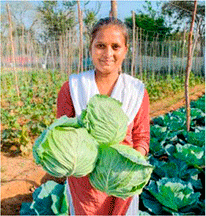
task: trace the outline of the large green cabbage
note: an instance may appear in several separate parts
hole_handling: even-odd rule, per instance
[[[128,119],[128,118],[121,108],[122,104],[121,102],[113,98],[109,97],[105,95],[95,95],[90,99],[88,104],[86,110],[83,111],[81,116],[80,119],[82,126],[86,127],[89,133],[101,144],[106,144],[110,145],[119,143],[120,142],[125,138],[127,129]]]
[[[99,150],[99,153],[97,163],[95,167],[89,178],[92,185],[99,190],[108,194],[125,199],[136,194],[140,194],[142,192],[143,188],[148,182],[151,176],[152,171],[154,167],[148,163],[145,157],[141,155],[142,154],[131,147],[125,145],[121,145],[117,144],[112,146],[102,145]]]
[[[85,128],[79,128],[77,119],[73,118],[68,118],[64,116],[51,125],[48,129],[44,131],[41,135],[36,141],[33,148],[33,155],[36,163],[41,165],[45,171],[52,175],[56,177],[71,176],[80,177],[85,176],[91,172],[94,168],[97,157],[98,151],[98,144],[93,137],[89,134]]]
[[[200,196],[200,192],[194,192],[192,185],[178,178],[163,178],[158,181],[154,182],[156,181],[151,180],[149,185],[145,188],[164,206],[162,207],[171,213],[177,212],[185,207],[192,207],[196,205]]]

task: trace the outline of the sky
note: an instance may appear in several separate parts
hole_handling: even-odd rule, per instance
[[[144,8],[141,6],[145,4],[145,1],[139,0],[117,0],[117,8],[118,18],[124,20],[125,17],[131,16],[131,12],[133,9],[136,13],[138,9],[142,10]],[[111,8],[111,1],[109,0],[99,0],[101,1],[93,0],[89,0],[91,1],[87,4],[87,8],[92,9],[98,8],[97,7],[97,2],[99,2],[101,3],[101,7],[99,12],[98,14],[98,18],[101,18],[109,16],[109,12]],[[33,3],[37,5],[37,4],[42,1],[26,0]],[[4,4],[7,2],[16,2],[18,1],[14,0],[9,1],[3,0],[2,3]],[[156,1],[152,0],[152,5],[154,8],[155,10],[156,6]],[[87,2],[87,0],[82,1],[80,0],[82,8],[83,8],[84,1],[85,2]],[[21,0],[17,2],[20,2],[25,0]],[[163,2],[162,0],[161,2]]]
[[[122,20],[123,22],[126,17],[130,17],[132,13],[132,9],[133,10],[137,13],[138,13],[138,10],[144,10],[143,7],[144,4],[145,6],[145,1],[143,0],[117,0],[117,12],[118,18]],[[108,18],[111,7],[111,1],[109,0],[99,0],[101,1],[94,0],[90,0],[88,4],[87,3],[86,8],[95,10],[97,7],[99,1],[101,4],[100,10],[97,16],[98,19],[106,17]],[[38,5],[43,1],[27,0],[20,0],[18,1],[14,0],[6,1],[8,0],[5,0],[1,1],[3,8],[5,8],[5,4],[8,2],[11,6],[13,2],[18,2],[20,6],[21,2],[29,2],[37,6]],[[31,24],[33,19],[32,12],[33,11],[28,11],[27,16],[22,18],[26,21],[24,22],[28,28]],[[156,3],[157,1],[152,0],[152,6],[154,9],[158,8],[156,6]],[[84,3],[88,1],[89,0],[80,1],[81,3],[81,9],[85,8],[84,7]],[[158,2],[162,2],[164,1],[160,1]],[[19,8],[15,9],[18,10],[18,9]]]
[[[131,0],[127,0],[123,1],[117,0],[117,8],[118,18],[122,20],[126,17],[131,16],[131,12],[133,9],[136,13],[138,9],[141,10],[143,10],[143,7],[142,7],[145,3],[145,1]],[[101,2],[101,8],[98,15],[98,18],[105,17],[109,16],[109,12],[111,7],[111,2],[107,0],[103,0],[105,1],[98,1]],[[88,5],[88,7],[95,8],[97,1],[91,1]],[[155,10],[156,6],[156,1],[151,1],[154,8]]]

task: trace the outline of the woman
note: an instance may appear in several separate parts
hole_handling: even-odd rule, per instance
[[[149,150],[149,143],[150,139],[149,128],[149,97],[143,83],[139,80],[121,72],[122,63],[126,55],[128,48],[128,35],[126,27],[120,20],[111,18],[101,19],[94,27],[91,34],[90,51],[95,70],[84,72],[80,74],[73,74],[69,77],[69,81],[65,82],[58,95],[57,106],[57,118],[66,115],[69,117],[79,116],[91,97],[96,94],[101,94],[109,96],[119,100],[123,103],[122,108],[129,118],[129,122],[127,134],[122,144],[131,146],[143,155],[147,154]],[[82,178],[68,177],[68,197],[70,205],[70,213],[73,215],[137,215],[138,207],[138,196],[131,197],[125,200],[108,195],[92,187],[87,176]]]

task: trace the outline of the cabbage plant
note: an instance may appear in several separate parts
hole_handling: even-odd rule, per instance
[[[113,98],[109,97],[105,95],[95,95],[88,102],[86,110],[83,111],[80,120],[81,125],[86,128],[91,135],[95,138],[98,143],[102,144],[106,144],[110,145],[115,144],[121,142],[125,138],[127,129],[128,119],[127,115],[123,112],[122,107],[121,109],[122,104],[121,102]]]
[[[142,154],[129,146],[116,144],[111,146],[102,145],[99,150],[99,154],[97,162],[95,168],[89,177],[91,184],[97,189],[110,195],[118,197],[125,199],[136,194],[140,194],[142,192],[143,188],[148,182],[151,176],[152,171],[154,167],[148,163],[145,157],[141,155]]]
[[[85,128],[78,128],[77,119],[68,118],[64,116],[52,124],[48,129],[44,131],[41,135],[36,141],[33,148],[33,155],[36,163],[42,165],[43,169],[53,176],[57,177],[70,176],[80,177],[85,176],[91,172],[94,168],[97,157],[98,151],[98,144],[93,137],[89,134]]]
[[[154,182],[156,181],[151,180],[149,185],[145,188],[158,200],[158,202],[162,204],[162,208],[168,212],[173,213],[179,212],[180,211],[184,212],[184,208],[188,210],[191,208],[195,207],[198,201],[200,196],[200,192],[194,192],[192,185],[178,178],[163,178],[158,181]],[[143,199],[143,202],[145,206],[150,208],[147,201]],[[155,202],[153,200],[153,205],[152,209],[156,209],[153,207],[155,206]],[[156,207],[157,210],[159,205],[159,204],[157,202]],[[151,209],[155,214],[159,213],[152,210]]]

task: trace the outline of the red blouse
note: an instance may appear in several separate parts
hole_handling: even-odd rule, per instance
[[[129,198],[125,200],[108,195],[92,187],[87,176],[79,178],[70,177],[68,179],[70,187],[73,203],[76,215],[125,215],[128,208],[131,202],[132,198]],[[134,148],[141,147],[145,149],[147,154],[149,150],[150,134],[150,128],[149,105],[149,97],[147,92],[145,89],[143,100],[140,108],[135,118],[132,123],[128,126],[127,133],[126,137],[122,143],[130,146]],[[67,80],[63,85],[58,95],[57,104],[57,119],[66,114],[69,117],[75,117],[75,112],[70,93],[69,84]]]

